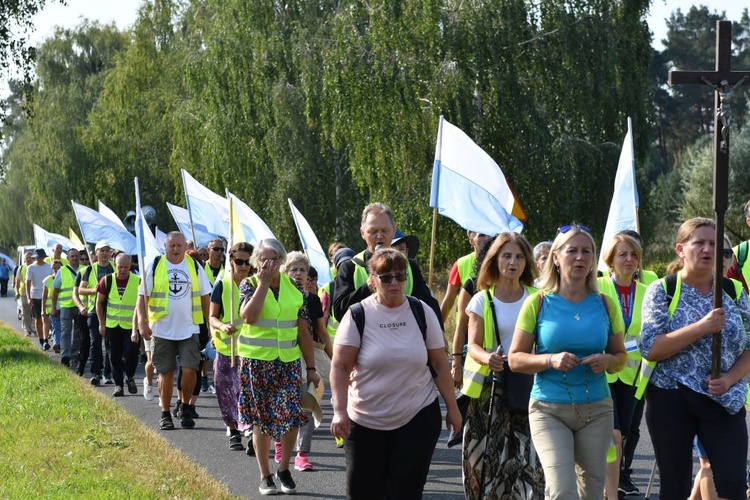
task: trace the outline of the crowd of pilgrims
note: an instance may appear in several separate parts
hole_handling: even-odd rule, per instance
[[[470,252],[453,263],[441,304],[434,296],[417,264],[418,238],[398,232],[392,210],[380,202],[363,209],[360,232],[366,248],[358,254],[339,241],[328,247],[333,281],[321,285],[304,252],[289,252],[274,238],[227,247],[220,238],[197,250],[179,233],[169,233],[163,262],[169,270],[167,299],[159,300],[159,260],[138,271],[127,254],[114,254],[107,241],[98,242],[90,262],[86,249],[27,252],[15,273],[15,289],[25,332],[38,336],[40,348],[62,353],[61,362],[82,376],[89,359],[92,385],[113,383],[115,397],[141,392],[148,401],[158,397],[162,407],[161,430],[174,430],[173,416],[188,430],[194,426],[196,400],[203,391],[215,393],[229,440],[229,449],[257,457],[260,494],[294,493],[298,490],[289,470],[315,471],[312,432],[322,419],[323,385],[331,385],[331,434],[345,454],[347,499],[421,498],[442,427],[449,429],[448,447],[460,445],[466,499],[617,498],[640,494],[630,475],[644,413],[654,451],[662,499],[746,498],[747,432],[745,414],[750,357],[748,346],[747,241],[734,247],[724,235],[722,308],[714,308],[715,224],[710,218],[691,218],[680,225],[675,238],[675,258],[662,278],[643,268],[642,242],[637,232],[625,229],[603,244],[601,271],[596,243],[585,224],[560,225],[553,240],[532,245],[519,233],[483,234],[467,231]],[[720,333],[719,377],[712,377],[712,341]],[[146,356],[146,375],[139,385],[134,379],[139,356]],[[184,282],[176,282],[175,266],[186,266]],[[701,459],[698,475],[692,478],[694,452]],[[174,377],[178,390],[176,407],[171,406]],[[270,453],[279,466],[271,473]],[[450,318],[455,331],[444,332]],[[750,202],[744,207],[750,224]],[[439,396],[447,412],[442,417]]]

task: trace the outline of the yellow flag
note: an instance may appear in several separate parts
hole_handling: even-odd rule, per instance
[[[245,235],[244,230],[235,209],[234,196],[230,194],[229,197],[230,221],[231,243],[232,245],[241,242],[247,242]]]
[[[73,229],[69,227],[69,239],[75,243],[77,249],[80,249],[84,247],[84,243],[81,240],[76,234],[73,230]]]

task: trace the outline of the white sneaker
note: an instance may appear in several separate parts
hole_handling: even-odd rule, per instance
[[[143,377],[143,396],[147,401],[151,401],[154,399],[153,390],[152,386],[148,383],[147,377]]]

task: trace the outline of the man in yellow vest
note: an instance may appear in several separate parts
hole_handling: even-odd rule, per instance
[[[142,270],[145,286],[140,288],[137,307],[140,333],[146,341],[153,338],[152,362],[159,374],[159,391],[162,414],[159,426],[161,430],[174,430],[170,411],[177,357],[183,370],[181,383],[183,394],[192,394],[197,380],[196,374],[201,357],[199,349],[199,325],[209,317],[209,296],[212,289],[205,272],[192,258],[186,255],[186,238],[179,232],[170,232],[167,237],[165,255],[158,257],[151,263],[145,263]],[[192,429],[195,424],[191,416],[194,409],[192,405],[183,403],[180,415],[182,428]]]
[[[68,253],[68,265],[64,265],[56,274],[52,282],[51,315],[60,317],[60,332],[61,364],[68,366],[76,372],[79,368],[79,357],[78,352],[80,348],[82,329],[80,325],[80,312],[73,299],[73,290],[75,286],[75,281],[80,268],[80,252],[76,249],[70,249]]]
[[[453,265],[451,269],[445,295],[440,306],[442,317],[445,323],[453,310],[455,301],[463,283],[474,275],[474,266],[480,250],[488,238],[488,236],[474,231],[467,231],[468,240],[473,249],[471,253],[459,258]]]
[[[14,287],[17,300],[21,302],[22,318],[22,325],[23,331],[26,335],[30,336],[36,333],[34,327],[31,316],[31,304],[28,300],[25,290],[26,284],[26,273],[28,266],[33,263],[32,252],[27,250],[24,254],[24,263],[18,269],[14,278],[15,282]]]
[[[333,311],[336,318],[343,318],[350,305],[357,303],[372,294],[367,284],[368,272],[366,266],[367,262],[377,248],[384,247],[389,248],[396,232],[396,226],[392,211],[388,206],[379,202],[366,206],[362,213],[360,233],[367,246],[366,250],[357,255],[352,259],[344,262],[338,267],[335,283],[336,290],[333,302]],[[419,267],[414,260],[409,259],[409,266],[407,270],[407,282],[404,291],[405,295],[411,295],[421,300],[431,307],[440,319],[440,307],[424,280]]]
[[[104,375],[104,384],[112,384],[110,376],[111,369],[108,354],[108,342],[104,342],[107,355],[105,360],[102,351],[102,338],[99,332],[99,323],[96,311],[96,304],[97,284],[104,276],[114,273],[114,269],[110,260],[112,249],[107,241],[101,240],[95,246],[96,261],[82,271],[78,276],[74,290],[74,298],[82,316],[86,318],[88,329],[89,352],[87,358],[85,352],[86,337],[82,338],[84,346],[81,350],[82,364],[85,365],[86,358],[91,360],[90,371],[92,375],[90,381],[91,385],[97,386],[101,384],[102,375]],[[83,372],[83,366],[79,366],[79,375]]]
[[[210,241],[207,247],[208,254],[208,258],[206,263],[204,269],[211,285],[213,286],[217,279],[221,279],[221,274],[224,270],[225,254],[225,244],[223,240],[219,239],[215,239]]]
[[[112,397],[119,397],[124,396],[124,375],[127,376],[127,387],[130,394],[137,394],[137,386],[134,378],[137,365],[139,350],[139,344],[131,342],[131,335],[133,324],[133,315],[137,301],[140,279],[137,275],[131,273],[131,257],[124,253],[119,253],[115,260],[116,272],[102,278],[97,285],[97,297],[96,312],[98,319],[100,335],[109,341],[109,356],[115,387]]]
[[[63,246],[59,243],[54,246],[53,251],[53,255],[45,258],[45,262],[51,265],[57,260],[60,261],[63,266],[68,264],[68,259],[62,256]]]

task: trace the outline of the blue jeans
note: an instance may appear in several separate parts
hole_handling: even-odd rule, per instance
[[[57,316],[50,315],[51,331],[52,340],[54,345],[60,345],[61,339],[61,324],[60,320],[59,311]]]
[[[99,322],[96,314],[90,313],[87,319],[87,323],[89,330],[90,347],[89,358],[91,361],[90,373],[95,376],[102,376],[102,367],[104,368],[103,372],[105,376],[111,375],[111,365],[109,359],[109,341],[105,340],[106,357],[103,357],[102,348],[102,342],[104,339],[99,332]]]

